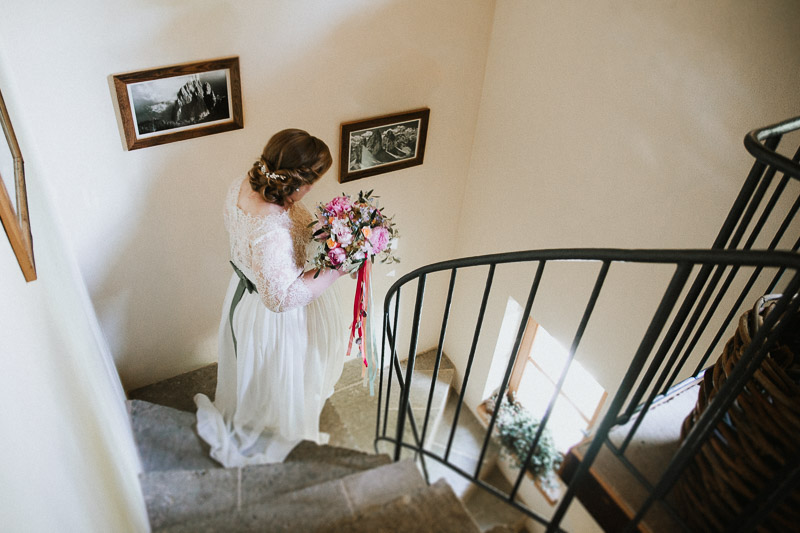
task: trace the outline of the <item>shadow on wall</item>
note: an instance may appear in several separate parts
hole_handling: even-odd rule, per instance
[[[93,297],[125,388],[131,390],[193,369],[216,360],[216,338],[224,295],[229,278],[228,247],[222,216],[224,194],[232,181],[245,173],[274,130],[291,126],[302,127],[323,137],[326,131],[318,131],[318,124],[335,123],[354,118],[339,116],[330,106],[331,98],[310,98],[321,87],[339,85],[342,79],[350,80],[339,94],[373,110],[386,110],[387,102],[403,107],[408,101],[422,103],[440,82],[436,62],[429,57],[400,53],[400,60],[388,66],[378,50],[359,63],[353,61],[373,35],[390,33],[407,40],[401,27],[404,18],[414,16],[395,3],[352,15],[325,34],[315,33],[316,43],[303,49],[309,39],[286,30],[297,42],[300,57],[267,67],[262,64],[265,55],[251,45],[254,39],[262,49],[271,44],[247,31],[249,19],[277,21],[290,18],[298,13],[253,13],[254,7],[215,7],[206,12],[192,11],[192,17],[180,24],[201,28],[210,24],[230,28],[232,41],[220,42],[216,49],[241,57],[245,129],[145,149],[153,159],[136,158],[141,154],[127,154],[132,161],[146,161],[142,166],[158,166],[156,174],[147,177],[149,191],[142,202],[139,221],[123,252],[108,266],[105,281],[94,291]],[[335,164],[317,188],[317,194],[338,194],[342,187],[336,183],[338,139],[328,138]],[[268,95],[272,90],[303,105],[280,108]],[[169,49],[174,46],[174,36],[167,33],[147,39]],[[364,39],[353,40],[353,28],[364,28]],[[228,167],[219,172],[219,159],[210,164],[210,158],[228,159]],[[406,86],[421,76],[432,83]],[[293,7],[258,7],[263,10],[276,9],[291,11]],[[382,44],[389,55],[392,44],[390,39]],[[319,76],[314,84],[307,83],[313,73]],[[156,55],[151,66],[161,64]],[[332,67],[327,64],[333,61],[342,62]],[[400,194],[410,195],[408,186]]]

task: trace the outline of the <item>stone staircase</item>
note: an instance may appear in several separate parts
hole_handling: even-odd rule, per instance
[[[223,468],[208,457],[206,447],[193,430],[194,414],[140,400],[133,400],[128,402],[131,419],[144,470],[140,478],[152,529],[157,532],[265,532],[335,532],[385,531],[408,532],[476,532],[480,530],[448,485],[442,480],[428,487],[414,463],[409,461],[391,462],[387,455],[374,455],[348,449],[305,442],[297,446],[283,463],[237,468]]]
[[[404,532],[481,532],[501,533],[523,530],[519,513],[495,500],[481,505],[478,511],[465,508],[464,503],[473,504],[482,491],[469,491],[459,476],[432,475],[430,487],[424,480],[417,465],[408,459],[393,464],[387,455],[373,453],[376,400],[362,384],[360,362],[346,363],[342,376],[320,417],[320,429],[330,434],[329,447],[304,441],[293,450],[284,463],[227,469],[210,459],[207,445],[196,435],[193,395],[199,391],[213,398],[216,376],[216,364],[130,392],[129,412],[144,471],[140,479],[153,532],[271,531]],[[449,388],[454,370],[448,361],[443,365],[435,388],[433,412],[439,417],[451,410]],[[417,367],[419,393],[429,390],[433,354],[420,354]],[[432,419],[432,438],[443,439],[442,431],[435,431],[439,419]]]

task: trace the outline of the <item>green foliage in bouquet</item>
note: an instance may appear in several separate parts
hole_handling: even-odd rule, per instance
[[[514,467],[520,468],[529,451],[540,426],[540,421],[534,418],[529,411],[518,402],[510,400],[501,402],[496,422],[499,439],[503,447],[502,452],[511,462]],[[545,427],[528,467],[528,471],[541,480],[547,480],[560,467],[563,460],[562,454],[557,450],[549,429]],[[496,392],[486,403],[489,411],[493,411],[497,396]]]
[[[326,204],[319,204],[315,212],[317,220],[309,225],[314,231],[310,248],[307,252],[307,262],[310,268],[317,269],[317,275],[321,269],[339,268],[351,273],[356,272],[365,261],[375,262],[376,257],[382,263],[396,263],[400,261],[394,254],[399,233],[391,217],[385,215],[377,202],[378,196],[373,196],[371,190],[366,192],[360,191],[355,201],[345,194],[334,198]]]

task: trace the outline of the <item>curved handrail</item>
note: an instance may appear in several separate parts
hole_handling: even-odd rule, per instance
[[[396,330],[402,286],[417,281],[406,368],[397,411],[397,429],[393,436],[387,433],[389,390],[387,384],[386,415],[381,436],[379,404],[376,440],[395,444],[395,461],[403,449],[415,451],[421,459],[433,459],[520,510],[547,527],[549,532],[560,531],[560,522],[601,447],[607,446],[650,494],[625,531],[633,530],[656,501],[667,503],[663,498],[736,397],[769,350],[769,344],[789,322],[773,317],[772,326],[753,341],[742,361],[746,361],[710,404],[657,483],[649,483],[625,457],[625,452],[655,399],[671,390],[676,380],[697,365],[692,377],[699,374],[751,292],[784,292],[779,305],[789,313],[799,313],[800,299],[792,297],[800,292],[800,235],[792,235],[800,212],[800,195],[787,185],[800,178],[800,148],[791,159],[776,152],[785,134],[800,130],[800,116],[749,132],[744,139],[745,147],[755,160],[710,249],[630,249],[604,248],[544,249],[498,253],[446,260],[418,268],[402,276],[388,289],[384,301],[384,350],[389,336],[392,362],[389,367],[389,384],[394,368],[401,377],[395,336],[389,334],[392,313]],[[555,402],[609,272],[618,262],[674,266],[668,286],[654,285],[661,300],[631,357],[626,371],[599,425],[553,516],[546,518],[514,500],[542,432],[538,430],[511,492],[505,496],[478,478],[498,411],[492,414],[474,474],[457,467],[447,459],[475,357],[477,346],[496,267],[514,263],[539,263],[498,391],[506,391],[519,353],[528,318],[546,265],[585,261],[600,267],[555,390],[541,418],[540,428],[546,426]],[[442,353],[456,272],[471,267],[489,267],[470,350],[464,350],[466,361],[446,453],[442,457],[423,449],[433,390],[430,386],[421,437],[414,430],[414,445],[402,439],[407,415],[414,422],[409,400],[427,275],[450,271],[450,286],[442,322],[436,361],[437,369]],[[612,427],[632,422],[619,446],[606,440]],[[777,502],[788,493],[775,482],[759,495]],[[769,513],[768,506],[760,506],[749,523],[759,523]],[[665,510],[682,523],[668,503]],[[788,203],[783,201],[785,192],[795,197]],[[743,289],[734,283],[744,281]],[[758,244],[766,238],[770,244]]]
[[[419,280],[405,383],[398,407],[397,431],[393,437],[376,431],[376,440],[395,444],[395,460],[399,460],[401,449],[413,450],[421,459],[433,459],[515,507],[552,531],[560,531],[560,521],[613,426],[623,419],[637,418],[623,445],[611,452],[624,457],[625,450],[671,368],[680,369],[685,359],[676,366],[677,352],[668,360],[661,378],[655,380],[656,372],[667,359],[667,353],[684,324],[690,309],[713,269],[749,267],[759,272],[765,269],[778,269],[776,279],[788,271],[791,281],[787,287],[794,295],[800,286],[800,253],[793,251],[720,249],[641,249],[586,248],[582,249],[548,249],[501,253],[447,260],[418,268],[397,280],[387,292],[384,307],[384,328],[388,326],[391,302],[405,284]],[[484,301],[491,286],[492,273],[497,265],[526,262],[538,262],[537,280],[541,280],[541,271],[546,263],[571,261],[601,263],[602,267],[571,349],[568,361],[556,386],[557,391],[561,390],[569,366],[611,265],[621,263],[674,265],[675,272],[630,364],[585,456],[573,477],[555,515],[549,520],[514,500],[527,467],[522,468],[510,494],[506,497],[478,479],[497,414],[492,415],[475,472],[471,474],[449,462],[447,452],[442,458],[428,451],[415,431],[416,446],[403,442],[403,429],[409,405],[409,391],[415,356],[416,340],[426,276],[433,273],[485,266],[490,267]],[[663,496],[702,443],[702,436],[695,435],[694,441],[681,448],[681,454],[673,460],[677,473],[673,471],[655,486],[651,486],[647,507]],[[738,393],[731,385],[709,410],[704,428],[713,428],[716,419]],[[506,391],[511,370],[517,357],[525,322],[523,318],[500,390]],[[474,343],[468,360],[451,435],[455,429],[474,354]],[[551,399],[524,465],[528,465],[541,433],[551,414],[555,400]],[[538,281],[534,281],[523,317],[529,316]],[[694,267],[701,267],[688,293],[682,295]],[[633,410],[654,381],[659,383],[648,395],[640,410]],[[753,351],[753,361],[757,362],[765,350]],[[632,398],[627,414],[620,417],[625,403]],[[392,347],[391,359],[397,365],[397,355]],[[636,522],[641,520],[643,511],[636,516]],[[634,390],[639,377],[643,382]],[[483,317],[483,306],[478,316]],[[480,319],[476,331],[480,330]]]
[[[388,313],[390,301],[401,286],[424,275],[456,268],[472,267],[523,262],[548,261],[584,261],[601,262],[605,261],[618,262],[666,264],[686,262],[696,264],[722,264],[726,266],[741,266],[797,268],[800,264],[800,254],[786,251],[734,250],[683,249],[628,249],[606,248],[580,248],[578,249],[546,249],[498,253],[447,260],[420,267],[402,276],[388,289],[384,302],[384,311]]]
[[[744,145],[748,152],[760,161],[766,163],[775,168],[796,179],[800,180],[800,165],[783,155],[764,145],[763,142],[773,138],[779,138],[787,133],[800,130],[800,117],[795,117],[766,127],[755,129],[748,133],[744,139]]]

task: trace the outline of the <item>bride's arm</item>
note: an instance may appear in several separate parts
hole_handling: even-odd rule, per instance
[[[322,269],[315,279],[316,270],[308,271],[303,274],[301,278],[306,287],[312,294],[314,299],[318,297],[341,276],[346,274],[346,272],[340,270]]]
[[[304,272],[296,264],[294,257],[294,247],[290,233],[284,230],[278,229],[265,234],[253,243],[253,261],[252,268],[255,277],[254,282],[264,305],[274,312],[281,312],[307,305],[322,294],[331,284],[343,274],[336,270],[324,270],[314,279],[315,271]]]

